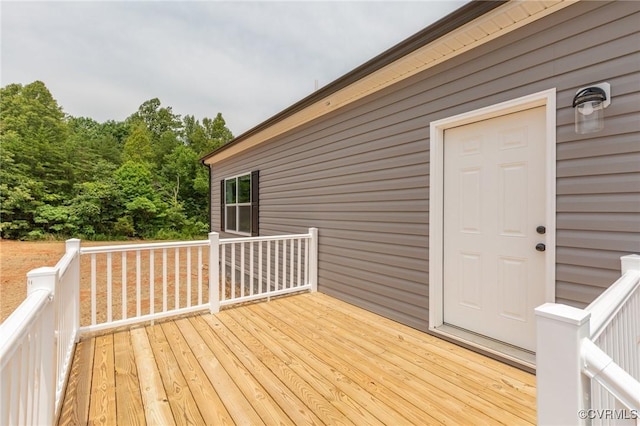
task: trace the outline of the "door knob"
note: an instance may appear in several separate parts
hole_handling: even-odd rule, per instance
[[[536,250],[542,252],[546,250],[546,247],[544,243],[538,243],[535,247]]]
[[[545,234],[546,232],[546,227],[544,226],[539,226],[536,228],[536,232],[540,234]]]

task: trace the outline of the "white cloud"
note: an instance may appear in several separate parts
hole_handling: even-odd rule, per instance
[[[26,84],[42,79],[67,113],[76,116],[88,116],[100,121],[121,120],[136,111],[141,102],[156,97],[177,113],[194,115],[198,118],[211,117],[221,111],[234,135],[240,134],[312,92],[315,80],[325,85],[460,6],[463,2],[426,2],[33,2],[2,2],[1,7],[1,84],[18,83]]]

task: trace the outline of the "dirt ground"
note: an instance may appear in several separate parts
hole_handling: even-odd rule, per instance
[[[33,269],[44,266],[54,266],[65,253],[65,242],[28,242],[8,240],[0,240],[0,321],[4,321],[10,314],[26,297],[26,273]]]

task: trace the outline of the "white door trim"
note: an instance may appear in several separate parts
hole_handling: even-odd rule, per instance
[[[545,252],[546,269],[545,276],[545,302],[555,302],[555,282],[556,180],[556,88],[547,90],[436,121],[430,123],[430,171],[429,222],[429,329],[434,331],[443,324],[443,212],[444,133],[446,129],[480,121],[540,106],[545,106],[546,116],[546,131],[545,188],[547,196],[546,215],[546,224],[547,232],[545,236],[547,248]]]

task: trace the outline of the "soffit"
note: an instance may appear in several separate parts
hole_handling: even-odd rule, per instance
[[[553,0],[539,1],[515,0],[504,4],[440,37],[393,62],[337,91],[253,134],[228,146],[222,148],[206,157],[203,162],[210,165],[230,157],[356,101],[481,45],[577,2],[578,0]]]

